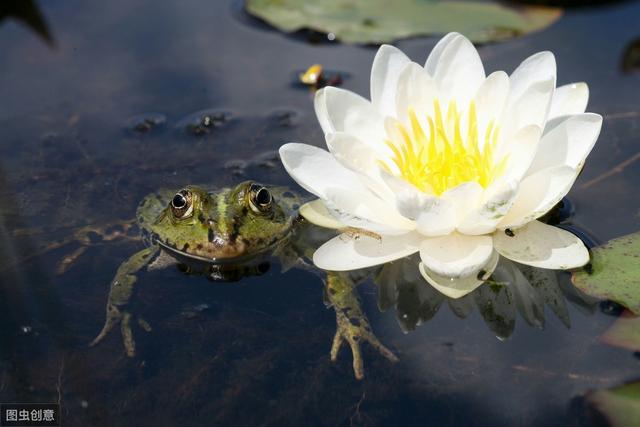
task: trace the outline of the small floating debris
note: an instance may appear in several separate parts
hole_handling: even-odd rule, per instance
[[[167,120],[166,115],[159,113],[145,113],[143,114],[137,115],[131,118],[127,122],[127,129],[135,133],[140,134],[144,134],[148,133],[153,130],[161,127],[165,125]]]
[[[308,85],[317,85],[322,79],[322,75],[323,69],[320,64],[315,64],[310,67],[303,73],[300,74],[299,78],[302,83]]]
[[[305,71],[298,74],[298,78],[299,82],[314,89],[319,89],[326,86],[338,86],[342,84],[343,80],[341,73],[324,70],[320,64],[314,64]]]
[[[232,118],[232,114],[228,111],[212,110],[202,110],[194,113],[181,120],[178,124],[179,128],[184,129],[185,132],[196,136],[200,136],[208,134],[214,130],[222,127],[228,123]]]

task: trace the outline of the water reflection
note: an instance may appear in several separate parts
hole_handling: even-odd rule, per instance
[[[154,228],[173,210],[173,191],[163,191],[146,197],[138,211],[139,224],[143,230],[148,247],[134,254],[120,266],[112,282],[106,306],[106,320],[104,326],[91,345],[100,343],[116,325],[120,325],[123,343],[128,356],[135,357],[134,320],[148,333],[152,327],[134,312],[134,287],[142,270],[159,270],[177,266],[181,272],[191,275],[205,276],[210,280],[220,282],[236,282],[251,276],[261,276],[269,272],[273,259],[281,264],[283,272],[296,267],[320,277],[325,284],[324,303],[335,311],[337,328],[331,349],[331,358],[334,362],[342,345],[347,342],[351,350],[356,378],[363,378],[364,372],[361,344],[367,343],[388,360],[397,361],[397,357],[377,338],[362,307],[357,286],[371,278],[377,286],[378,307],[382,312],[395,307],[397,320],[403,332],[410,332],[433,318],[444,304],[459,318],[465,319],[476,309],[489,329],[501,340],[509,338],[514,331],[518,315],[531,327],[542,329],[545,324],[545,306],[569,329],[571,325],[567,300],[584,312],[593,314],[599,301],[582,293],[566,281],[566,273],[526,266],[501,257],[496,260],[497,265],[492,275],[480,286],[470,293],[456,299],[445,296],[425,281],[415,266],[420,262],[418,254],[380,266],[349,272],[324,272],[314,267],[311,261],[312,254],[319,246],[335,235],[335,231],[314,226],[299,218],[287,224],[289,231],[266,251],[262,249],[243,257],[243,262],[210,262],[178,248],[162,234],[171,235],[172,227]],[[228,193],[236,190],[221,190],[206,195],[207,199],[193,208],[198,221],[182,225],[181,232],[196,239],[196,232],[183,227],[200,227],[200,223],[216,224],[223,219],[217,216],[234,209],[233,205],[224,205]],[[272,202],[292,215],[302,201],[286,188],[271,187],[272,191],[283,197]],[[217,228],[211,224],[209,242],[214,234],[219,241],[218,245],[234,244],[235,240],[225,241]],[[253,244],[250,238],[262,239],[262,236],[241,235],[241,239],[247,244]],[[246,218],[233,216],[232,220],[241,223]],[[217,211],[222,199],[224,207],[222,212]],[[198,240],[188,241],[194,245]]]
[[[14,19],[19,21],[26,25],[43,39],[44,42],[51,47],[55,47],[55,41],[51,33],[47,23],[39,9],[37,3],[33,0],[4,0],[0,5],[0,24],[6,19]]]
[[[373,281],[378,285],[378,306],[383,311],[393,308],[397,310],[396,319],[404,332],[414,331],[418,326],[432,319],[443,305],[448,305],[451,312],[461,319],[468,317],[471,312],[477,309],[489,329],[501,340],[507,339],[514,331],[517,314],[532,327],[543,328],[545,324],[545,306],[550,309],[567,328],[571,325],[567,304],[569,300],[583,311],[591,313],[595,311],[598,300],[584,294],[557,276],[567,273],[525,266],[501,257],[491,278],[472,292],[459,299],[449,298],[440,293],[423,279],[415,267],[419,260],[417,255],[384,265]]]
[[[238,23],[226,2],[162,2],[119,0],[108,2],[39,2],[58,47],[55,51],[6,14],[0,25],[0,93],[0,156],[3,168],[0,252],[0,401],[62,402],[66,425],[257,425],[315,424],[440,425],[572,425],[565,408],[569,399],[590,389],[615,386],[635,377],[639,359],[594,340],[615,319],[598,313],[582,317],[594,307],[571,304],[582,299],[562,290],[570,284],[559,275],[556,293],[547,292],[545,332],[527,326],[516,306],[516,330],[505,343],[492,338],[474,298],[446,302],[426,286],[377,287],[367,280],[356,288],[376,336],[401,358],[393,366],[368,345],[362,346],[366,380],[354,381],[349,350],[343,348],[335,365],[328,362],[336,326],[335,310],[324,308],[322,281],[292,257],[282,264],[294,268],[280,275],[277,262],[262,276],[243,276],[228,286],[171,269],[146,274],[138,290],[137,307],[155,329],[150,334],[140,333],[137,358],[124,357],[119,330],[97,348],[86,348],[103,325],[108,284],[120,263],[141,246],[130,239],[96,241],[94,231],[130,219],[139,200],[149,192],[190,182],[225,186],[247,178],[292,185],[273,154],[284,141],[322,142],[309,91],[296,85],[297,71],[317,62],[352,76],[343,86],[367,97],[373,49],[338,44],[311,46],[254,24]],[[637,74],[623,75],[620,66],[623,47],[637,37],[638,1],[612,7],[568,12],[557,25],[525,38],[480,48],[488,70],[513,69],[525,54],[553,48],[563,72],[560,84],[583,79],[591,84],[593,109],[605,115],[604,131],[570,197],[577,203],[575,221],[605,240],[636,230],[640,198],[635,198],[640,169],[627,162],[638,152]],[[234,113],[231,121],[199,136],[175,128],[182,118],[202,109]],[[437,40],[419,38],[399,43],[412,59],[420,62]],[[430,323],[405,336],[395,320],[402,313],[423,323]],[[376,311],[377,292],[389,291],[386,313]],[[571,317],[572,328],[567,330],[558,319]],[[85,252],[68,263],[58,262],[79,251]],[[0,0],[0,10],[11,4],[29,2]],[[594,27],[604,31],[602,38],[594,36]],[[74,241],[89,242],[84,251]]]

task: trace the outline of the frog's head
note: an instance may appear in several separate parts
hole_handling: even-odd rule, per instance
[[[172,194],[148,196],[138,210],[138,220],[154,241],[169,250],[183,256],[217,263],[236,262],[262,252],[276,243],[288,234],[293,221],[293,210],[295,202],[291,200],[290,193],[277,187],[271,188],[248,180],[236,186],[211,193],[197,186],[188,186]],[[164,202],[164,206],[158,215],[157,205]],[[154,214],[153,204],[157,207]]]

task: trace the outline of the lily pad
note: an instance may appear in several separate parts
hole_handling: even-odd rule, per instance
[[[611,300],[624,306],[636,314],[640,314],[640,231],[629,235],[614,239],[601,246],[593,249],[590,267],[573,273],[572,278],[574,285],[587,294],[600,298]]]
[[[323,32],[329,34],[345,43],[387,43],[398,39],[457,31],[465,35],[473,42],[480,43],[506,39],[542,29],[556,21],[561,16],[561,10],[557,8],[534,6],[526,6],[511,8],[493,2],[428,0],[396,0],[390,4],[387,0],[332,0],[311,2],[303,0],[245,0],[247,13],[262,19],[282,31],[291,32],[307,29]]]
[[[610,345],[621,347],[634,351],[640,352],[640,317],[632,316],[625,314],[616,321],[601,337],[602,341]]]
[[[589,394],[586,399],[593,404],[608,420],[612,426],[621,427],[640,425],[640,382],[636,382],[606,390],[598,390]]]

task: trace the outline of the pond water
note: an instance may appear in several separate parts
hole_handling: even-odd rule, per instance
[[[354,380],[349,351],[343,348],[335,365],[328,358],[335,327],[335,312],[325,307],[321,278],[298,268],[282,274],[277,264],[263,275],[220,284],[173,269],[144,273],[136,292],[136,308],[153,327],[151,334],[136,328],[137,356],[127,359],[117,330],[98,346],[87,347],[103,325],[109,284],[121,261],[144,246],[130,234],[106,241],[96,231],[119,231],[117,224],[133,219],[137,204],[148,192],[197,182],[217,188],[250,178],[280,185],[294,185],[277,160],[278,146],[296,140],[323,147],[323,137],[313,111],[312,92],[295,84],[297,72],[316,62],[343,73],[343,87],[368,96],[369,70],[376,48],[328,43],[309,43],[305,35],[286,36],[243,14],[240,2],[121,0],[91,2],[73,1],[33,3],[48,26],[49,41],[12,15],[0,22],[0,358],[0,402],[60,402],[64,425],[392,425],[598,425],[603,422],[581,398],[589,390],[614,386],[639,376],[640,358],[628,351],[608,346],[597,339],[621,311],[613,304],[596,302],[571,290],[568,273],[557,277],[565,296],[558,303],[560,316],[546,307],[544,328],[533,328],[518,314],[514,332],[500,333],[501,325],[485,320],[477,308],[461,320],[453,311],[466,312],[473,306],[437,304],[429,290],[403,288],[389,301],[370,280],[358,287],[363,306],[378,338],[401,358],[393,365],[364,343],[365,379]],[[598,243],[638,229],[640,209],[638,156],[640,73],[623,69],[626,48],[639,37],[640,2],[617,2],[610,5],[570,9],[551,28],[524,37],[478,48],[487,70],[512,70],[527,56],[541,50],[553,50],[558,64],[558,84],[587,80],[592,91],[588,110],[604,115],[603,131],[568,199],[576,211],[569,221]],[[438,38],[418,38],[395,43],[413,59],[421,63]],[[197,127],[198,119],[207,114],[213,118],[211,126]]]

